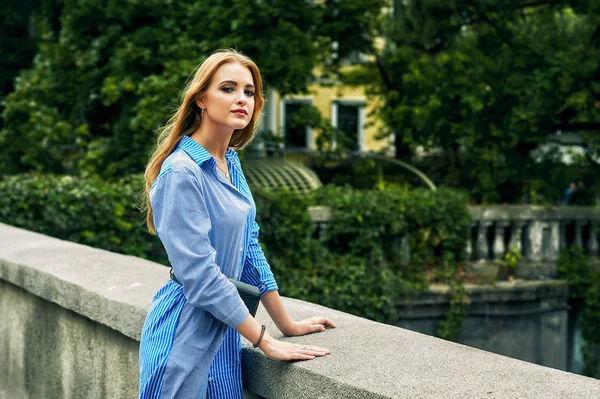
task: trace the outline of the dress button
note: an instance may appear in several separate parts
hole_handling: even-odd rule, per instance
[[[212,377],[208,377],[208,381],[211,382],[212,382],[213,378]]]
[[[241,245],[239,248],[240,252],[244,251],[243,250],[243,248]]]

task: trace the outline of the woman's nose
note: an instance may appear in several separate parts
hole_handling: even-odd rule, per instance
[[[237,103],[242,104],[246,104],[247,100],[245,97],[245,94],[243,90],[238,94],[238,96]]]

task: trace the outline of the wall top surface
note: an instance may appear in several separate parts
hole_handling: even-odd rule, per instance
[[[375,322],[306,302],[284,298],[284,302],[292,318],[299,319],[319,315],[330,317],[339,327],[310,336],[283,338],[261,306],[257,317],[275,337],[292,342],[322,346],[331,350],[331,355],[308,362],[284,363],[267,358],[258,350],[252,349],[246,341],[244,349],[244,362],[250,390],[264,397],[293,398],[297,399],[306,397],[385,398],[413,397],[418,398],[600,398],[600,381],[521,361],[396,327]],[[137,340],[154,293],[168,280],[168,268],[137,258],[112,253],[0,224],[0,278],[34,294],[110,327]]]

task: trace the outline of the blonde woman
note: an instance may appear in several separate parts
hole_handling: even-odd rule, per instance
[[[157,292],[143,328],[140,349],[140,398],[242,398],[241,363],[241,334],[271,358],[281,360],[308,360],[327,355],[330,351],[318,347],[297,345],[276,340],[250,314],[229,277],[256,286],[260,290],[262,303],[282,333],[287,336],[302,335],[335,327],[334,323],[322,316],[299,321],[292,321],[282,305],[275,280],[258,242],[258,226],[255,221],[255,205],[235,151],[249,143],[259,122],[263,102],[260,71],[251,59],[233,50],[222,50],[214,53],[202,63],[185,89],[181,105],[160,133],[156,150],[151,157],[145,173],[146,185],[147,224],[151,232],[157,234],[166,249],[175,278],[168,282]]]

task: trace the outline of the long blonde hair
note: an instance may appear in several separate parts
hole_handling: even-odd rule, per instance
[[[142,208],[146,213],[146,223],[150,232],[156,234],[153,218],[153,212],[149,197],[150,188],[159,174],[163,162],[175,149],[183,136],[195,132],[199,127],[202,121],[201,112],[195,101],[196,95],[202,95],[208,88],[217,69],[224,64],[231,63],[237,63],[249,69],[253,77],[255,89],[255,106],[253,114],[247,126],[243,129],[238,129],[234,131],[229,143],[229,147],[238,150],[247,145],[252,139],[260,121],[264,99],[262,95],[262,82],[259,69],[250,58],[232,49],[223,49],[215,52],[199,65],[193,77],[186,85],[182,93],[181,104],[163,127],[159,129],[156,148],[152,154],[145,170],[145,190],[142,202]]]

